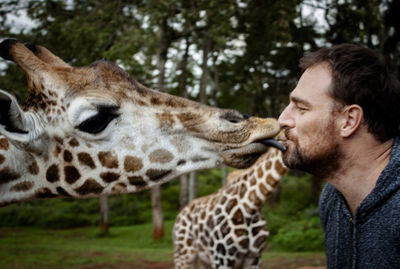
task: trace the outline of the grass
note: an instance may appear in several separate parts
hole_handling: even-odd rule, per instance
[[[37,228],[0,228],[0,268],[61,268],[60,263],[65,268],[71,268],[77,266],[93,263],[108,263],[112,264],[118,262],[131,260],[133,256],[138,256],[155,261],[171,259],[171,255],[164,255],[172,253],[172,241],[171,236],[167,234],[163,240],[153,241],[151,233],[152,229],[150,224],[123,227],[111,227],[109,235],[100,235],[98,227],[90,227],[62,230],[49,230]],[[171,221],[165,223],[165,231],[171,231],[173,224]]]
[[[140,265],[142,261],[161,263],[165,266],[156,268],[172,268],[172,242],[171,233],[173,222],[169,221],[165,223],[166,238],[159,241],[152,240],[152,224],[118,227],[111,227],[109,235],[100,235],[98,227],[90,227],[58,230],[52,229],[14,227],[0,227],[0,268],[9,269],[43,269],[94,268],[153,268]],[[272,250],[263,254],[263,263],[268,263],[268,268],[295,268],[289,266],[297,263],[297,261],[302,261],[302,265],[320,265],[324,263],[323,253],[293,253],[277,252]]]

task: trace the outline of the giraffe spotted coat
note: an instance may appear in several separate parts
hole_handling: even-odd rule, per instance
[[[278,184],[286,169],[282,161],[282,153],[278,149],[270,148],[267,153],[261,156],[253,166],[245,170],[235,171],[229,178],[227,184],[211,195],[196,199],[181,210],[176,219],[173,232],[174,246],[174,261],[176,269],[191,268],[196,265],[206,268],[259,268],[261,253],[265,246],[268,233],[265,220],[261,212],[261,208],[267,198]]]

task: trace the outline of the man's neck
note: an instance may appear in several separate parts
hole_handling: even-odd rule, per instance
[[[340,191],[347,201],[349,208],[353,215],[360,204],[374,188],[381,173],[390,161],[390,156],[394,140],[392,139],[382,143],[377,141],[371,137],[360,139],[354,143],[348,143],[344,145],[345,151],[344,157],[341,163],[341,168],[328,178],[327,181]]]

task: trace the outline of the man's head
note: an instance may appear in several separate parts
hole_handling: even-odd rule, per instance
[[[282,113],[279,120],[281,127],[285,129],[288,140],[286,144],[288,149],[284,157],[286,164],[290,167],[304,170],[319,175],[323,168],[325,176],[329,172],[338,168],[339,159],[342,154],[341,144],[344,139],[354,136],[362,130],[372,135],[377,141],[384,142],[399,134],[400,111],[397,107],[400,103],[400,88],[398,80],[391,74],[381,59],[372,51],[356,45],[345,44],[319,50],[307,54],[299,61],[303,73],[296,87],[291,94],[290,103]]]

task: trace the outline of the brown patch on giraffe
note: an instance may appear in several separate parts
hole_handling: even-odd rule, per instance
[[[263,172],[262,167],[259,167],[257,171],[257,174],[258,178],[264,177],[263,176]]]
[[[111,168],[118,168],[118,157],[112,153],[110,152],[99,152],[98,155],[98,157],[101,163],[104,167]]]
[[[271,161],[267,161],[267,163],[265,165],[265,169],[268,171],[271,167],[272,166],[272,162]]]
[[[87,166],[92,169],[96,168],[96,166],[90,154],[83,152],[77,154],[78,158],[78,159],[81,164]]]
[[[234,246],[232,247],[228,250],[228,252],[230,256],[234,255],[237,251],[237,248]]]
[[[168,151],[164,149],[156,149],[158,150],[154,150],[149,156],[149,160],[153,163],[167,163],[173,160],[174,156]]]
[[[255,190],[252,190],[249,194],[249,195],[248,199],[254,204],[258,207],[262,205],[262,202],[257,195]]]
[[[81,144],[74,138],[73,138],[67,143],[72,147],[77,147]]]
[[[49,198],[57,197],[57,194],[52,193],[50,189],[48,188],[40,188],[42,189],[38,189],[35,193],[35,197],[40,199]]]
[[[1,164],[5,161],[5,157],[1,154],[0,155],[0,164]]]
[[[243,206],[248,214],[253,215],[256,211],[255,209],[250,207],[247,203],[243,203]]]
[[[238,204],[237,199],[234,198],[230,200],[229,201],[226,206],[226,211],[229,215],[231,211],[237,204]]]
[[[13,181],[19,178],[20,178],[21,175],[13,170],[9,167],[6,167],[0,170],[0,183],[5,183]]]
[[[34,184],[32,181],[24,181],[17,184],[10,188],[10,191],[23,192],[25,192],[33,188]]]
[[[224,246],[222,245],[224,244],[218,243],[216,249],[217,253],[221,253],[221,255],[225,256],[226,254],[226,250]]]
[[[73,160],[73,156],[71,152],[67,150],[64,150],[63,157],[66,162],[71,162]]]
[[[128,176],[129,183],[132,185],[140,187],[145,186],[146,186],[147,183],[144,180],[141,176],[130,176],[129,178]]]
[[[207,227],[211,230],[215,227],[214,226],[213,216],[211,216],[213,215],[209,216],[207,221],[206,223]]]
[[[251,230],[251,233],[253,236],[257,236],[255,235],[259,234],[260,231],[264,230],[264,226],[255,226],[257,227],[253,227]],[[255,219],[254,222],[257,222]]]
[[[249,239],[247,238],[242,239],[239,243],[239,245],[243,248],[247,249],[249,245]]]
[[[5,138],[1,138],[0,141],[0,150],[8,150],[10,146],[9,141]]]
[[[237,237],[246,236],[247,238],[248,234],[247,230],[246,230],[242,228],[237,228],[239,229],[235,229],[234,233]]]
[[[62,145],[64,142],[62,138],[58,136],[54,136],[54,139],[57,143]]]
[[[216,225],[219,225],[225,218],[225,216],[219,216],[216,221]]]
[[[38,164],[37,163],[35,159],[33,162],[33,163],[28,166],[28,172],[33,175],[37,175],[38,174],[40,169],[39,168]]]
[[[231,230],[231,228],[229,226],[227,221],[226,221],[221,225],[220,230],[221,232],[223,237],[225,237]]]
[[[167,112],[162,112],[164,113],[156,113],[156,116],[159,121],[160,125],[161,128],[163,129],[168,128],[174,124],[175,122],[175,121],[172,114]]]
[[[272,187],[274,187],[280,182],[278,181],[270,174],[268,175],[266,180],[268,184]]]
[[[81,195],[87,195],[92,193],[95,194],[99,194],[105,189],[100,184],[93,179],[89,178],[79,187],[75,189],[76,192]]]
[[[138,171],[141,169],[142,169],[143,165],[142,160],[136,157],[130,156],[129,155],[125,157],[124,163],[124,167],[125,171],[129,172],[133,172]]]
[[[54,156],[57,158],[61,152],[61,147],[58,145],[56,145],[54,152]]]
[[[77,169],[73,166],[65,166],[64,168],[65,178],[66,182],[70,184],[72,184],[76,182],[81,176],[81,175]]]
[[[72,196],[66,191],[65,190],[65,189],[59,186],[59,187],[56,188],[57,191],[60,195],[70,197]]]
[[[263,183],[260,183],[259,186],[259,188],[261,192],[264,196],[266,196],[270,193],[266,187]]]
[[[59,176],[59,170],[57,165],[55,164],[53,164],[47,169],[46,174],[46,180],[52,183],[58,181],[59,181],[60,177]]]
[[[235,225],[239,225],[244,223],[244,217],[242,212],[239,207],[239,209],[237,209],[233,216],[232,221]]]
[[[154,181],[158,181],[160,180],[167,175],[172,172],[172,170],[154,169],[150,169],[146,171],[146,175],[148,176],[150,180]]]
[[[277,162],[279,161],[275,162],[275,170],[279,173],[277,174],[283,175],[286,171],[287,169],[280,163],[282,162]]]
[[[141,100],[137,100],[137,104],[139,104],[141,106],[147,106],[149,105],[145,102]]]
[[[253,177],[255,176],[251,177],[250,184],[250,186],[255,186],[257,182],[255,177]]]
[[[110,172],[104,172],[100,174],[100,176],[103,180],[104,181],[108,183],[110,183],[115,181],[119,179],[120,175],[116,173]]]
[[[190,112],[184,112],[186,113],[181,113],[177,115],[180,122],[185,126],[185,123],[193,121],[197,119],[198,117],[198,115]]]
[[[261,248],[262,245],[265,244],[268,237],[269,236],[264,235],[259,237],[255,240],[254,245],[257,248]]]
[[[242,183],[240,187],[240,189],[239,193],[240,199],[244,199],[243,198],[247,191],[247,187],[245,183]]]
[[[127,188],[126,184],[122,183],[119,183],[115,184],[112,188],[112,192],[115,193],[123,193],[127,192]]]
[[[150,99],[150,103],[153,105],[161,105],[162,103],[158,97],[151,97]]]
[[[222,196],[221,201],[220,199],[220,203],[221,205],[225,204],[226,200],[227,202],[227,197],[226,196]],[[214,203],[215,205],[216,200]]]
[[[215,211],[215,214],[218,215],[222,212],[221,208],[218,207]]]

